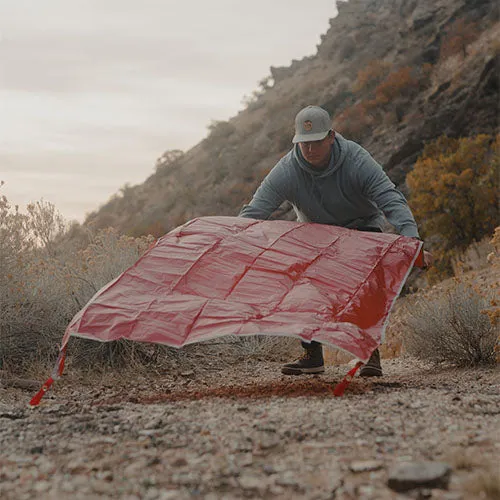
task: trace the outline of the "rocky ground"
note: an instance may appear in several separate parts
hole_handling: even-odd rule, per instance
[[[35,410],[26,405],[34,391],[0,385],[0,499],[63,499],[68,498],[181,499],[292,498],[323,499],[397,499],[412,498],[453,499],[500,498],[500,372],[499,368],[463,370],[425,366],[410,359],[385,360],[385,377],[375,380],[354,379],[343,398],[332,397],[331,389],[350,368],[346,366],[329,366],[323,376],[286,377],[280,374],[279,363],[250,361],[231,366],[213,364],[203,369],[146,376],[129,374],[80,379],[69,370]],[[425,471],[397,471],[398,465],[427,462]],[[425,484],[422,474],[437,476],[434,483]],[[416,486],[402,493],[393,490]]]

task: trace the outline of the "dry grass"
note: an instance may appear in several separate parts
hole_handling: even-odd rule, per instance
[[[235,358],[239,358],[272,361],[291,361],[287,358],[293,357],[300,349],[300,343],[298,339],[288,337],[255,335],[257,336],[235,337],[229,337],[219,340],[227,351],[227,355]]]
[[[479,271],[489,267],[488,256],[491,255],[494,250],[494,248],[490,238],[488,237],[479,242],[474,242],[463,252],[455,256],[452,260],[452,267],[455,275],[459,276],[471,271]]]
[[[445,461],[451,465],[454,469],[459,470],[471,471],[482,466],[484,462],[484,458],[481,456],[480,452],[476,449],[472,450],[460,448],[458,447],[448,451],[448,452],[445,456]]]
[[[50,203],[40,202],[29,205],[27,214],[21,214],[4,196],[0,198],[0,283],[0,369],[12,373],[32,373],[34,368],[52,363],[57,355],[57,346],[68,323],[77,311],[104,285],[136,261],[152,242],[150,238],[128,238],[109,230],[86,234],[87,246],[79,247],[73,242],[69,244],[62,233],[64,227],[61,216]],[[106,353],[113,358],[137,356],[142,352],[136,347],[124,346],[120,344],[107,347],[101,351],[88,350],[80,357],[101,362],[102,356],[98,353]]]
[[[465,485],[465,489],[471,496],[468,498],[473,498],[489,500],[500,500],[500,476],[498,472],[498,467],[492,467],[481,471],[474,475]]]
[[[423,295],[409,302],[406,306],[404,345],[407,352],[421,359],[436,362],[448,362],[458,366],[474,366],[494,363],[496,359],[495,349],[498,337],[498,329],[490,320],[485,311],[490,305],[487,299],[478,293],[469,283],[456,280],[455,285],[439,294]]]
[[[497,297],[500,284],[500,228],[497,228],[493,238],[488,238],[473,244],[455,258],[452,264],[456,278],[445,280],[429,289],[422,281],[418,287],[420,291],[400,298],[397,302],[386,332],[386,339],[380,350],[383,358],[397,357],[406,350],[425,360],[444,361],[456,364],[474,365],[478,349],[480,359],[479,364],[494,362],[495,354],[498,362],[500,351],[499,324],[500,310]],[[421,281],[425,276],[421,275],[416,278]]]

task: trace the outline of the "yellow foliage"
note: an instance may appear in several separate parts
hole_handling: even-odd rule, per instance
[[[432,241],[440,272],[449,272],[451,268],[451,260],[454,250],[462,250],[472,243],[491,233],[499,223],[497,178],[500,159],[499,151],[500,135],[495,139],[487,135],[479,135],[474,137],[454,139],[445,136],[425,147],[423,155],[416,163],[413,170],[407,177],[407,183],[410,189],[409,201],[424,238]]]

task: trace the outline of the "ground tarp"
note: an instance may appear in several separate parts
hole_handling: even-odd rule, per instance
[[[191,221],[165,235],[134,265],[96,294],[70,324],[65,338],[74,335],[102,341],[124,339],[161,343],[176,347],[224,335],[252,335],[257,334],[297,336],[306,341],[314,340],[343,349],[363,361],[367,361],[371,353],[383,340],[384,327],[390,311],[421,248],[421,241],[391,234],[361,232],[332,226],[284,221],[263,221],[233,217],[203,217]]]
[[[295,336],[306,341],[315,340],[343,350],[365,363],[375,348],[382,342],[390,310],[417,258],[422,263],[422,241],[393,234],[363,232],[327,225],[286,221],[265,221],[236,217],[213,216],[194,219],[166,234],[131,267],[99,291],[71,321],[63,338],[58,370],[53,373],[54,378],[61,373],[67,343],[71,335],[102,341],[110,341],[124,338],[135,341],[160,343],[175,347],[228,335],[254,335],[259,334]]]

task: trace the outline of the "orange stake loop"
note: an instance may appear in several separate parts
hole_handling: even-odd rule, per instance
[[[341,382],[338,383],[334,388],[333,393],[335,397],[340,397],[344,394],[345,390],[354,377],[357,371],[363,364],[360,360],[346,375]]]
[[[55,380],[61,377],[64,368],[67,345],[60,349],[59,355],[50,377],[42,386],[41,388],[33,397],[29,402],[30,406],[38,406],[41,400],[45,394],[50,388]]]
[[[45,394],[50,388],[55,380],[51,377],[49,377],[49,378],[43,385],[39,391],[30,401],[30,406],[36,406],[38,405]]]

